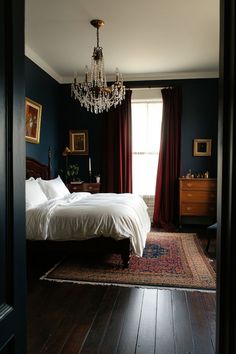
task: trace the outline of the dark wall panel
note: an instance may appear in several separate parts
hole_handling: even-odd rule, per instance
[[[26,155],[33,157],[43,163],[47,163],[47,157],[48,147],[50,146],[52,150],[52,162],[53,172],[54,176],[58,172],[59,150],[59,121],[61,117],[60,113],[61,109],[59,97],[60,84],[35,64],[25,56],[25,84],[26,96],[42,105],[42,115],[41,124],[40,143],[38,144],[26,143]]]

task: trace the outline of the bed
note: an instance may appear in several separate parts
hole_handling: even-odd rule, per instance
[[[140,257],[145,246],[147,233],[150,231],[150,220],[147,213],[147,208],[141,197],[130,194],[124,194],[104,193],[92,194],[83,192],[81,193],[73,193],[67,194],[61,198],[56,198],[44,201],[35,207],[27,208],[26,215],[26,221],[27,243],[29,252],[35,251],[44,252],[45,249],[53,251],[62,250],[66,252],[83,253],[87,252],[90,254],[99,252],[104,253],[120,253],[123,266],[128,268],[131,252]],[[51,162],[49,153],[48,165],[45,165],[30,157],[26,157],[26,176],[27,180],[32,178],[37,179],[43,178],[43,183],[47,185],[47,179],[50,183],[56,179],[50,180],[51,174]]]

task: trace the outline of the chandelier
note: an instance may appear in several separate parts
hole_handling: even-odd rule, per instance
[[[71,85],[71,95],[75,98],[73,99],[78,99],[82,107],[84,107],[88,110],[96,114],[104,111],[108,111],[112,106],[116,107],[124,99],[125,95],[125,86],[123,85],[123,81],[122,76],[116,68],[116,77],[115,81],[112,85],[108,87],[104,68],[103,49],[99,44],[99,28],[104,25],[104,21],[96,19],[90,22],[97,30],[97,45],[94,49],[91,61],[91,70],[89,74],[87,65],[85,68],[85,78],[84,82],[79,82],[77,74],[75,76],[74,81]]]

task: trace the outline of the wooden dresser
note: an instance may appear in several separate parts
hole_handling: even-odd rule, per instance
[[[93,194],[95,193],[99,193],[100,191],[101,184],[99,183],[90,183],[85,182],[81,183],[78,183],[74,184],[71,183],[67,184],[67,186],[71,193],[72,192],[89,192]]]
[[[216,214],[216,197],[217,183],[216,179],[210,178],[179,178],[179,223],[181,227],[182,221],[182,217],[190,216],[199,217],[210,217],[215,218]]]

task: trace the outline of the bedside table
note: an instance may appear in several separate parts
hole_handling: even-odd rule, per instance
[[[93,194],[95,193],[99,193],[100,191],[101,184],[99,183],[90,183],[85,182],[81,183],[72,183],[67,184],[67,188],[71,191],[69,192],[89,192]]]

